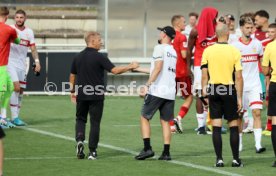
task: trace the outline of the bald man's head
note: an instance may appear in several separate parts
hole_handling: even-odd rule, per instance
[[[218,23],[218,25],[216,27],[216,34],[218,38],[224,37],[228,37],[229,33],[229,30],[227,25],[222,23]]]

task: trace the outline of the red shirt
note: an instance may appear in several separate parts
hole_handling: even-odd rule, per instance
[[[215,36],[211,37],[207,37],[204,41],[200,43],[198,39],[198,37],[197,37],[195,45],[194,60],[194,66],[201,66],[202,55],[204,51],[207,47],[212,45],[216,43],[217,41],[217,37]]]
[[[0,22],[0,55],[0,66],[6,66],[8,63],[9,54],[10,50],[10,46],[13,41],[17,38],[17,34],[15,30],[9,26],[5,24]]]
[[[176,77],[179,78],[186,77],[187,75],[187,67],[186,58],[183,58],[181,52],[181,51],[186,50],[187,50],[187,40],[186,36],[181,33],[182,32],[176,31],[176,34],[172,44],[175,50],[177,55],[176,72]]]
[[[260,30],[262,29],[257,29],[255,32],[255,38],[256,38],[261,42],[263,47],[263,51],[264,51],[266,46],[268,46],[266,45],[274,40],[269,39],[268,36],[267,32]],[[260,58],[258,64],[259,68],[259,72],[262,72],[261,62]]]

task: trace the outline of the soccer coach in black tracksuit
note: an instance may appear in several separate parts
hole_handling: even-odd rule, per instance
[[[85,36],[85,40],[87,47],[77,55],[75,57],[72,64],[71,69],[70,80],[71,100],[76,102],[76,127],[75,127],[77,146],[77,157],[82,160],[85,156],[84,152],[85,128],[87,120],[87,116],[89,112],[90,118],[90,123],[89,146],[89,152],[88,159],[96,159],[97,155],[96,149],[98,145],[100,132],[100,124],[102,116],[104,104],[104,72],[105,70],[114,74],[120,74],[136,68],[138,67],[138,62],[133,62],[126,66],[121,66],[117,67],[112,64],[110,60],[102,54],[98,52],[102,45],[101,38],[100,34],[96,32],[88,32]]]

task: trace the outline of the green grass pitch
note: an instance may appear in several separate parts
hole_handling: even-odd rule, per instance
[[[137,97],[106,97],[103,117],[101,125],[101,132],[100,145],[98,149],[98,160],[77,160],[75,154],[74,128],[75,122],[75,107],[70,101],[69,96],[24,96],[23,105],[21,112],[21,116],[28,124],[27,128],[18,128],[5,130],[6,134],[4,141],[5,152],[4,169],[4,175],[11,176],[122,176],[126,176],[130,175],[135,176],[170,176],[187,175],[191,176],[236,175],[242,175],[255,176],[253,175],[271,176],[275,174],[276,169],[271,167],[274,160],[271,141],[270,137],[263,136],[263,144],[268,150],[263,154],[256,154],[254,146],[254,138],[253,134],[244,134],[243,139],[244,150],[241,155],[245,168],[230,168],[232,159],[229,141],[229,133],[223,135],[223,154],[226,167],[222,168],[214,168],[215,156],[211,139],[211,135],[199,136],[195,132],[196,123],[194,104],[183,121],[184,134],[174,134],[172,139],[171,154],[174,162],[159,161],[155,159],[150,159],[143,161],[138,161],[134,160],[134,153],[140,151],[143,145],[140,135],[139,121],[141,108],[143,100]],[[161,130],[158,113],[151,122],[152,126],[152,146],[157,156],[161,154],[163,148]],[[175,114],[177,113],[183,99],[176,98]],[[265,112],[263,112],[263,123],[266,119]],[[90,126],[87,125],[87,139]],[[87,155],[88,149],[87,144],[85,150]]]

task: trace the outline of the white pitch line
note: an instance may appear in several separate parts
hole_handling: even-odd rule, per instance
[[[230,176],[242,176],[242,175],[225,171],[218,169],[210,167],[199,165],[194,164],[186,162],[174,160],[171,160],[166,162],[171,163],[179,165],[193,168],[206,171],[213,172],[213,173],[225,175]],[[24,127],[18,127],[21,129],[37,133],[45,135],[62,139],[71,141],[75,141],[75,139],[71,137],[66,136],[54,133],[41,130],[32,128]],[[99,143],[99,146],[106,148],[123,152],[128,153],[133,155],[137,155],[139,153],[125,148],[118,147],[111,145]],[[157,159],[157,157],[153,157],[156,159]]]
[[[3,160],[51,160],[55,159],[53,160],[58,159],[72,159],[76,157],[50,157],[44,156],[46,157],[23,157],[19,158],[21,157],[10,158],[6,158]]]
[[[140,127],[140,125],[114,125],[112,126],[119,127]],[[160,126],[161,128],[161,125],[156,124],[152,124],[149,126],[154,127],[159,127]]]

